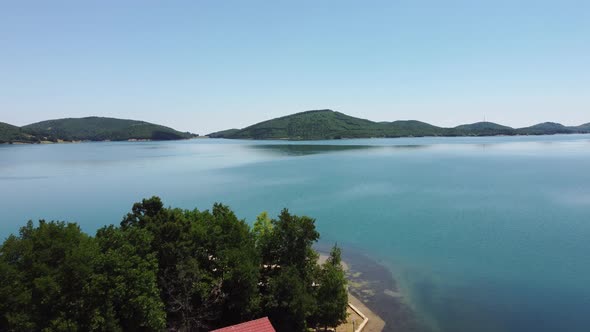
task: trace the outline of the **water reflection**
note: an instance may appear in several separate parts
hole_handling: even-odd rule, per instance
[[[318,154],[342,152],[366,150],[380,151],[395,150],[414,150],[428,148],[430,145],[393,145],[389,146],[371,145],[327,145],[305,144],[257,144],[255,145],[247,145],[249,148],[275,155],[286,156],[302,156]]]

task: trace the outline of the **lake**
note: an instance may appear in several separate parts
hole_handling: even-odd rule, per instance
[[[204,209],[219,201],[231,206],[237,214],[251,222],[262,210],[276,216],[284,206],[294,213],[314,217],[323,242],[358,248],[388,267],[397,281],[405,300],[434,331],[585,331],[590,327],[590,135],[558,135],[533,137],[435,138],[368,139],[306,142],[216,140],[212,139],[166,142],[113,142],[43,145],[0,145],[0,236],[4,238],[31,219],[76,221],[89,234],[105,224],[117,224],[137,200],[154,195],[160,196],[166,205]]]

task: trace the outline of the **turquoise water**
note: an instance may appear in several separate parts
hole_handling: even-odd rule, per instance
[[[118,223],[134,202],[152,195],[159,195],[169,205],[205,209],[218,200],[229,205],[239,214],[250,221],[264,209],[275,215],[285,206],[295,213],[315,216],[323,241],[357,247],[389,266],[400,285],[407,301],[435,331],[588,331],[590,324],[590,135],[532,137],[370,139],[315,142],[270,142],[198,140],[176,142],[100,143],[0,146],[0,236],[4,238],[30,219],[57,219],[79,222],[88,233],[105,224]]]

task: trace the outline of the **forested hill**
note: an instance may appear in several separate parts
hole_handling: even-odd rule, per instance
[[[15,142],[32,143],[37,141],[37,138],[32,135],[24,133],[21,128],[6,123],[0,122],[0,143]]]
[[[280,139],[305,140],[351,138],[394,137],[450,136],[484,136],[507,135],[534,135],[578,133],[590,133],[590,126],[587,124],[576,127],[568,127],[558,124],[546,123],[524,128],[513,128],[489,122],[480,122],[472,124],[461,125],[453,128],[445,128],[414,120],[387,122],[374,122],[369,120],[352,117],[342,113],[329,110],[313,110],[282,117],[258,123],[240,130],[233,129],[212,133],[207,136],[214,138],[245,139]]]
[[[27,143],[32,143],[46,141],[58,142],[59,141],[109,141],[144,140],[173,140],[186,139],[197,136],[188,132],[184,133],[168,127],[141,121],[101,117],[87,117],[83,118],[70,118],[44,121],[20,127],[4,124],[0,124],[0,143],[14,143],[18,142]]]

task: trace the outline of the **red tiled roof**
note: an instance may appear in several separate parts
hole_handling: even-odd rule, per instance
[[[276,332],[272,325],[267,317],[262,318],[238,324],[211,331],[212,332]]]

